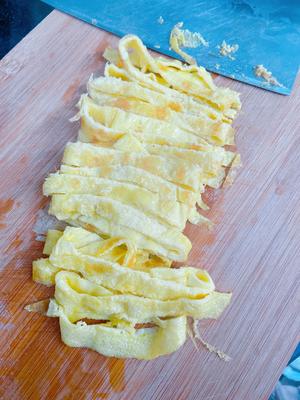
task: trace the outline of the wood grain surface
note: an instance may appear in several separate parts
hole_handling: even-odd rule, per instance
[[[189,225],[186,230],[193,243],[189,264],[207,268],[219,289],[234,292],[232,303],[219,321],[202,321],[202,332],[205,339],[223,350],[234,359],[227,364],[201,347],[197,353],[190,340],[175,354],[152,361],[145,361],[108,359],[92,351],[69,348],[60,341],[58,321],[23,311],[25,305],[50,296],[53,291],[31,281],[31,261],[41,255],[42,243],[36,241],[32,230],[38,211],[46,205],[48,200],[42,197],[41,186],[45,177],[59,166],[65,142],[75,138],[79,126],[67,120],[75,114],[75,104],[91,73],[101,74],[104,66],[102,52],[108,44],[115,45],[118,38],[61,13],[54,11],[7,55],[0,63],[0,146],[1,180],[0,185],[1,287],[0,320],[1,333],[0,362],[0,399],[151,399],[226,400],[239,399],[266,400],[299,340],[300,192],[299,122],[300,106],[299,76],[291,96],[285,97],[219,77],[216,82],[242,92],[243,108],[235,124],[237,131],[237,144],[243,160],[243,165],[233,186],[217,191],[210,191],[206,195],[212,208],[209,215],[216,224],[212,232]]]

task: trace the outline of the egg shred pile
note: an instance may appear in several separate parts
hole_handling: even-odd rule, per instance
[[[171,268],[172,261],[186,262],[192,242],[182,233],[187,221],[194,224],[210,225],[210,221],[199,213],[197,208],[208,209],[201,196],[206,187],[217,188],[224,182],[227,170],[239,162],[239,155],[226,149],[226,145],[234,145],[234,131],[231,124],[240,108],[239,94],[227,88],[217,87],[205,68],[159,57],[154,59],[138,37],[129,34],[119,41],[118,49],[106,49],[104,55],[108,62],[102,77],[91,77],[87,86],[88,93],[81,96],[78,113],[74,120],[81,119],[78,142],[66,144],[61,168],[46,179],[43,189],[44,194],[51,197],[49,213],[69,225],[64,231],[48,230],[44,251],[45,257],[33,262],[33,281],[49,286],[55,285],[54,298],[50,300],[46,315],[59,318],[62,341],[66,344],[75,347],[87,347],[107,356],[149,359],[174,352],[187,340],[187,316],[196,319],[217,318],[229,303],[231,294],[217,292],[213,282],[207,271],[191,267]],[[31,305],[26,308],[33,312],[38,307]]]

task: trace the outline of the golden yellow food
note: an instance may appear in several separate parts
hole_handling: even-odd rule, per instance
[[[46,257],[33,261],[32,276],[34,281],[55,288],[54,297],[50,299],[47,316],[59,318],[62,341],[71,347],[86,347],[108,356],[143,359],[147,360],[176,351],[187,339],[187,319],[218,318],[230,301],[231,294],[217,292],[211,276],[205,270],[188,266],[172,268],[172,261],[186,261],[191,248],[191,242],[183,232],[187,222],[209,227],[213,224],[197,208],[208,209],[201,197],[207,187],[219,188],[230,175],[227,171],[238,163],[239,155],[223,146],[234,144],[234,130],[231,124],[240,108],[239,94],[226,88],[217,87],[208,72],[202,67],[160,57],[154,59],[137,36],[128,35],[121,39],[116,50],[107,48],[104,55],[108,61],[102,78],[91,77],[87,86],[87,94],[82,95],[78,104],[79,112],[72,120],[80,120],[78,141],[66,145],[60,169],[46,178],[43,187],[43,194],[51,197],[49,213],[70,225],[63,231],[49,230],[43,252]],[[44,311],[44,302],[26,306],[27,311]]]
[[[148,117],[173,123],[177,126],[205,139],[216,145],[234,144],[233,129],[230,124],[210,117],[204,111],[198,112],[193,114],[190,110],[184,109],[181,103],[170,98],[165,95],[150,89],[141,86],[135,82],[130,82],[112,77],[100,77],[95,79],[91,78],[88,84],[88,94],[98,105],[106,105],[119,108],[125,111],[128,111]]]
[[[162,57],[154,59],[138,37],[133,35],[127,35],[120,40],[119,44],[118,51],[111,51],[103,54],[107,59],[126,71],[131,80],[139,81],[142,85],[158,91],[158,92],[170,94],[174,93],[174,89],[180,93],[190,95],[200,103],[207,104],[213,108],[222,112],[226,118],[234,118],[240,107],[239,95],[235,92],[227,88],[222,88],[216,87],[209,73],[202,67],[191,65],[187,66],[176,60],[169,60]]]
[[[48,309],[47,316],[59,317],[62,339],[69,346],[87,347],[108,355],[149,359],[174,351],[180,347],[186,339],[186,317],[201,318],[217,318],[230,301],[231,294],[215,292],[214,284],[206,271],[190,267],[171,269],[168,260],[154,258],[136,249],[132,242],[116,238],[104,240],[97,235],[81,228],[67,227],[64,232],[49,230],[44,250],[50,257],[33,262],[33,279],[47,285],[55,283],[55,292]],[[150,323],[152,327],[136,328],[136,324],[145,324]],[[27,306],[28,311],[36,311],[37,306]],[[165,336],[169,336],[169,344],[165,346]],[[98,322],[86,324],[86,320]],[[121,339],[126,340],[126,345],[122,344]],[[164,345],[158,345],[161,341]],[[149,266],[148,261],[152,261]]]
[[[117,318],[131,322],[140,323],[149,323],[155,321],[155,318],[160,318],[182,316],[191,316],[196,319],[213,318],[218,318],[220,314],[229,302],[231,295],[226,293],[220,293],[213,291],[206,296],[200,299],[180,298],[167,301],[155,298],[155,299],[116,292],[82,278],[77,274],[73,272],[62,271],[56,274],[55,299],[61,305],[65,314],[72,323],[85,318],[97,320],[113,320]]]
[[[191,207],[198,201],[199,196],[194,192],[179,186],[143,169],[132,166],[122,165],[114,165],[109,168],[103,167],[75,167],[67,165],[62,165],[59,171],[63,174],[84,176],[87,177],[97,177],[110,179],[117,182],[126,182],[131,183],[149,190],[154,193],[158,194],[166,201],[177,201]]]
[[[51,303],[48,312],[48,316],[59,317],[61,336],[64,343],[72,347],[85,347],[96,351],[106,356],[122,358],[134,358],[144,360],[150,360],[162,355],[166,355],[177,350],[183,345],[186,340],[186,329],[187,323],[185,317],[177,317],[162,321],[163,320],[156,321],[160,324],[153,327],[136,330],[133,326],[120,322],[88,325],[84,322],[71,323],[64,313],[61,307]]]
[[[156,255],[152,255],[147,252],[136,248],[135,244],[129,240],[115,237],[107,239],[103,239],[98,235],[80,228],[67,228],[64,232],[53,230],[48,231],[43,252],[46,255],[50,256],[58,241],[62,236],[70,238],[80,247],[80,251],[85,255],[98,256],[107,261],[116,262],[120,265],[125,265],[130,268],[136,269],[142,271],[147,271],[152,268],[157,267],[163,267],[168,268],[172,265],[170,260]],[[32,272],[34,281],[50,286],[55,284],[55,275],[63,268],[53,265],[48,258],[42,258],[33,262],[33,268]]]
[[[200,191],[201,183],[200,179],[202,171],[201,167],[197,165],[193,165],[185,160],[178,160],[173,157],[166,157],[151,155],[147,153],[124,151],[117,150],[113,148],[102,147],[86,143],[77,142],[75,143],[68,143],[65,149],[63,159],[63,163],[71,166],[86,167],[98,167],[105,168],[107,173],[111,172],[111,167],[120,165],[129,166],[133,166],[137,168],[142,169],[152,174],[156,175],[185,189],[192,190],[196,192]]]
[[[82,235],[92,235],[96,238],[95,234],[86,231],[80,228],[75,228],[67,227],[53,249],[49,258],[50,262],[56,267],[79,272],[83,276],[91,281],[122,293],[126,292],[151,298],[166,299],[174,299],[181,296],[191,298],[199,298],[213,290],[214,286],[208,274],[204,271],[194,268],[182,268],[178,269],[162,268],[152,268],[147,272],[124,268],[118,263],[106,259],[100,255],[91,255],[83,251],[81,244],[77,239],[78,232]]]

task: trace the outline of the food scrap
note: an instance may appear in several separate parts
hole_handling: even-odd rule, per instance
[[[225,40],[224,39],[220,46],[218,46],[219,50],[219,54],[232,60],[236,59],[231,55],[239,50],[239,45],[237,44],[230,45],[225,42]]]
[[[169,41],[171,49],[181,56],[188,64],[196,64],[196,62],[193,57],[192,57],[182,50],[182,48],[196,48],[202,45],[208,48],[209,44],[203,37],[199,32],[192,32],[187,29],[181,29],[183,26],[183,22],[178,22],[173,28],[171,32]]]
[[[254,67],[254,72],[257,77],[259,77],[263,78],[266,82],[267,83],[272,85],[275,86],[283,87],[284,86],[280,83],[278,81],[273,75],[272,72],[269,71],[261,64]]]
[[[234,130],[231,125],[241,106],[238,93],[215,85],[209,73],[202,67],[160,57],[154,59],[137,36],[128,35],[121,39],[117,49],[107,49],[103,55],[108,61],[103,76],[89,79],[86,94],[82,95],[78,103],[78,113],[72,121],[80,120],[78,142],[66,144],[60,169],[46,178],[43,187],[43,194],[51,197],[49,213],[68,226],[59,230],[49,228],[43,252],[45,257],[33,262],[32,272],[33,280],[44,285],[55,287],[54,298],[25,307],[29,311],[45,313],[50,317],[59,317],[62,342],[73,347],[87,347],[107,356],[143,359],[152,359],[175,351],[186,342],[187,334],[187,319],[218,318],[230,301],[231,294],[218,292],[209,274],[204,270],[185,265],[179,268],[172,268],[173,261],[186,262],[192,245],[183,231],[188,221],[205,229],[212,224],[200,211],[208,208],[201,198],[206,187],[220,188],[239,156],[225,147],[234,144]]]

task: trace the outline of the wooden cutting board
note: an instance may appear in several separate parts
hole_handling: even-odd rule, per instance
[[[217,83],[242,92],[243,108],[235,124],[238,148],[244,163],[233,186],[206,194],[212,209],[208,214],[216,224],[212,232],[189,225],[186,230],[193,243],[189,264],[208,268],[219,289],[234,292],[232,303],[219,321],[202,321],[202,332],[205,339],[223,350],[233,358],[232,362],[225,363],[201,347],[197,353],[190,340],[176,354],[150,361],[108,359],[92,351],[69,348],[61,342],[57,320],[27,313],[23,309],[26,304],[51,296],[53,290],[31,282],[31,261],[41,255],[42,243],[36,241],[32,230],[39,210],[45,207],[48,200],[42,197],[41,187],[45,177],[59,166],[65,142],[76,138],[78,126],[67,121],[76,113],[75,105],[91,73],[101,74],[104,68],[103,51],[108,44],[116,45],[118,38],[58,12],[54,11],[7,55],[0,64],[0,116],[1,176],[0,189],[1,302],[0,399],[206,399],[245,399],[258,400],[267,399],[299,339],[300,194],[299,153],[300,77],[290,97],[281,96],[220,77],[216,79]]]

